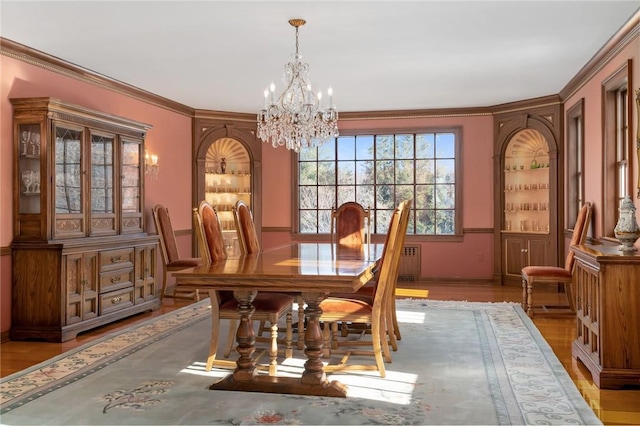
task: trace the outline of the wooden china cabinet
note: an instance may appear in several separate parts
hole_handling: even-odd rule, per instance
[[[560,265],[559,248],[561,241],[557,231],[563,225],[558,222],[559,215],[558,154],[561,137],[559,123],[561,110],[559,105],[528,108],[496,115],[494,160],[495,164],[495,215],[496,233],[495,244],[497,281],[503,284],[521,285],[521,268],[531,265]]]
[[[12,320],[10,339],[42,339],[53,342],[62,342],[76,337],[77,333],[144,311],[159,308],[156,276],[157,236],[144,233],[144,172],[141,160],[144,156],[144,138],[149,125],[95,111],[51,98],[12,99],[15,167],[13,174],[14,209],[13,213],[14,237],[12,244]]]

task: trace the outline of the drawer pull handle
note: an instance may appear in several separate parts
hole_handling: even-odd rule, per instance
[[[120,282],[121,278],[120,276],[115,276],[111,278],[111,283],[115,283]]]
[[[114,297],[111,299],[111,303],[114,304],[116,304],[122,301],[122,296],[117,296],[119,297]]]
[[[115,256],[111,258],[111,259],[113,263],[118,263],[123,261],[122,256]]]

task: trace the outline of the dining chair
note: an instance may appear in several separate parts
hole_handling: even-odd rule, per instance
[[[338,208],[332,207],[330,229],[331,243],[336,243],[336,250],[343,246],[353,247],[354,246],[362,246],[366,243],[370,242],[370,208],[366,209],[360,204],[354,201],[342,203]],[[357,295],[341,293],[331,294],[331,296],[338,297],[362,297],[369,301],[373,300],[372,299],[375,282],[369,282],[357,292]],[[343,336],[349,334],[349,323],[343,323]]]
[[[361,245],[369,242],[370,234],[370,208],[365,209],[361,204],[352,201],[343,203],[337,208],[332,208],[331,215],[331,224],[330,228],[331,242],[335,242],[339,244],[354,245]]]
[[[387,337],[393,333],[388,312],[390,305],[388,300],[391,295],[389,290],[397,276],[401,250],[408,224],[409,214],[409,201],[403,201],[394,211],[386,238],[384,252],[380,266],[380,273],[376,285],[372,303],[352,298],[328,297],[320,303],[321,312],[320,321],[324,322],[325,356],[330,354],[341,347],[364,346],[369,346],[372,350],[359,350],[347,349],[347,355],[337,364],[331,364],[324,367],[326,372],[335,372],[353,370],[377,370],[382,378],[386,377],[385,362],[392,362]],[[369,325],[371,340],[356,339],[338,339],[337,322],[363,323]],[[349,355],[374,355],[375,365],[353,364],[347,364]]]
[[[234,219],[241,251],[245,254],[250,254],[259,252],[261,247],[258,238],[252,214],[245,202],[241,200],[238,200],[233,208]]]
[[[253,215],[244,201],[238,200],[233,208],[233,215],[241,252],[244,254],[251,254],[259,252],[261,249],[253,219]],[[301,350],[304,349],[304,301],[301,295],[297,293],[285,293],[285,294],[295,297],[298,308],[298,318],[297,329],[298,333],[297,344],[297,348]],[[260,336],[266,331],[265,322],[261,321],[258,328],[257,335]]]
[[[397,341],[402,339],[397,319],[396,304],[397,271],[388,290],[389,296],[387,297],[388,305],[389,324],[392,324],[389,328],[389,343],[394,351],[398,350]],[[354,293],[332,293],[331,297],[341,297],[362,300],[372,305],[376,289],[376,285],[380,274],[376,274],[373,280]],[[410,199],[405,201],[401,206],[405,211],[403,217],[407,222],[405,225],[405,233],[401,235],[400,251],[403,248],[406,235],[406,227],[408,227],[409,216],[412,200]],[[350,329],[348,324],[343,323],[342,333],[344,338],[349,332],[362,333],[362,327],[355,327]],[[384,259],[384,252],[386,249],[386,244],[381,259]],[[381,262],[378,266],[379,271],[381,267]]]
[[[534,316],[533,295],[534,284],[564,284],[569,304],[569,308],[573,313],[575,310],[575,304],[572,285],[572,275],[574,263],[574,253],[570,249],[565,260],[565,267],[551,266],[527,266],[521,269],[522,279],[522,307],[526,311],[528,316],[532,318]],[[570,246],[580,245],[584,243],[587,235],[591,219],[592,211],[592,206],[590,202],[586,202],[580,209],[573,231]]]
[[[269,353],[270,357],[269,368],[269,376],[277,375],[278,338],[278,323],[284,316],[286,323],[286,334],[285,339],[286,345],[285,356],[288,358],[292,356],[292,332],[291,313],[294,297],[278,293],[261,292],[256,295],[252,303],[255,309],[252,315],[253,320],[269,322],[271,331]],[[225,347],[225,357],[229,356],[233,345],[237,321],[240,317],[238,310],[238,303],[231,291],[224,291],[208,290],[212,307],[212,330],[210,346],[206,367],[206,371],[210,371],[216,360],[220,323],[222,319],[230,320],[228,335]],[[194,225],[199,248],[204,254],[209,263],[227,259],[227,255],[219,219],[217,212],[208,202],[202,201],[197,209],[194,208]],[[238,261],[241,265],[249,256],[245,256]],[[227,362],[222,362],[222,366],[228,366]]]
[[[169,287],[167,281],[169,273],[200,265],[202,262],[202,258],[183,258],[180,256],[168,209],[163,204],[156,204],[152,210],[152,214],[157,232],[160,237],[160,245],[163,262],[163,279],[160,294],[160,300],[164,297],[191,299],[196,297],[195,293],[191,292],[184,292],[174,286]]]

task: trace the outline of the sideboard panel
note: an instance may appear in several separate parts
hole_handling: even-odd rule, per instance
[[[576,256],[576,265],[573,278],[576,291],[577,337],[572,346],[572,356],[584,363],[591,373],[594,381],[600,388],[617,389],[627,385],[640,385],[640,254],[623,254],[617,247],[582,245],[571,248]]]

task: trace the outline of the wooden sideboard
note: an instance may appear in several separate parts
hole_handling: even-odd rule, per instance
[[[640,253],[624,254],[615,246],[580,245],[572,247],[576,260],[573,281],[576,296],[577,336],[572,346],[572,356],[583,363],[591,373],[594,383],[599,387],[605,389],[618,389],[626,385],[640,385]]]

